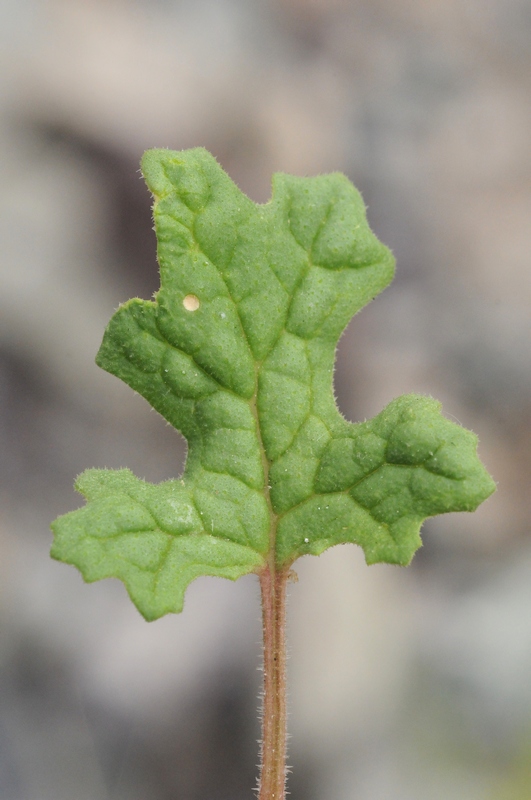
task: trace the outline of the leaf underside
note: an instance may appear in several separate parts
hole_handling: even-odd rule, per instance
[[[87,470],[75,484],[88,504],[55,520],[52,556],[78,567],[87,582],[113,576],[122,579],[135,605],[147,620],[181,610],[186,586],[200,574],[234,578],[264,569],[274,547],[277,566],[287,566],[303,554],[318,554],[332,545],[351,542],[363,547],[367,563],[408,564],[421,543],[419,533],[424,518],[444,512],[474,510],[496,487],[477,457],[475,435],[441,416],[439,402],[413,394],[398,398],[374,419],[357,425],[343,419],[333,396],[333,367],[337,341],[351,317],[388,285],[395,269],[392,255],[368,229],[362,197],[341,173],[305,179],[275,174],[271,201],[258,206],[244,196],[208,152],[201,148],[186,151],[152,150],[143,155],[142,170],[152,194],[162,286],[152,302],[134,299],[121,306],[108,324],[96,361],[137,391],[188,440],[189,450],[183,478],[154,485],[138,479],[128,470]]]

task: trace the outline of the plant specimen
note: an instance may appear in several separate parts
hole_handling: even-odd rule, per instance
[[[274,175],[272,200],[261,206],[244,196],[208,152],[199,148],[186,151],[150,150],[143,157],[142,170],[152,195],[162,286],[153,301],[134,299],[121,306],[110,321],[96,359],[99,366],[126,382],[187,438],[189,449],[184,475],[156,486],[138,479],[128,470],[87,470],[75,484],[88,503],[55,521],[52,557],[77,566],[87,582],[113,576],[123,581],[134,604],[148,621],[182,609],[185,589],[196,576],[207,575],[234,579],[255,572],[261,583],[264,641],[264,710],[259,800],[282,800],[285,796],[286,705],[285,696],[285,593],[293,562],[305,554],[318,555],[330,546],[350,542],[362,546],[367,563],[386,562],[406,566],[421,543],[419,532],[425,517],[452,511],[472,511],[495,490],[494,483],[476,456],[476,435],[442,417],[438,401],[411,394],[395,399],[371,421],[356,424],[346,421],[337,408],[332,390],[336,342],[352,316],[387,286],[393,277],[394,259],[368,228],[362,198],[343,174],[309,178]]]

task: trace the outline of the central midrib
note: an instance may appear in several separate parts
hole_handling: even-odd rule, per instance
[[[276,535],[278,516],[274,510],[271,502],[269,476],[270,462],[267,457],[263,440],[262,435],[260,419],[257,406],[257,402],[259,379],[259,375],[262,364],[255,361],[255,390],[253,395],[249,402],[249,406],[252,414],[255,420],[256,431],[264,475],[264,494],[268,508],[270,524],[269,527],[269,548],[267,556],[267,562],[272,575],[275,575],[276,563]]]

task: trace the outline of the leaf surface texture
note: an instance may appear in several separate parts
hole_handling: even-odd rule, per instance
[[[153,196],[161,287],[153,301],[134,299],[121,306],[109,322],[96,362],[142,395],[189,443],[184,477],[154,486],[136,478],[127,470],[88,470],[75,484],[88,503],[54,522],[53,557],[78,566],[87,582],[113,576],[121,579],[140,612],[149,620],[181,610],[186,586],[201,574],[235,579],[250,572],[260,572],[274,553],[278,567],[288,565],[303,554],[317,554],[335,544],[353,542],[364,548],[367,562],[407,564],[420,544],[419,530],[424,518],[449,511],[472,510],[494,490],[494,483],[476,456],[476,436],[442,417],[437,401],[409,394],[395,400],[373,420],[359,424],[348,423],[338,411],[333,394],[333,368],[337,341],[351,317],[386,287],[393,277],[394,259],[368,228],[362,198],[346,177],[338,173],[309,179],[275,174],[271,201],[257,205],[242,194],[207,150],[149,150],[143,158],[142,171]]]

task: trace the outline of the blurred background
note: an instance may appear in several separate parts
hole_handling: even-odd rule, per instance
[[[130,467],[138,476],[156,482],[181,473],[184,443],[139,396],[93,364],[104,327],[117,305],[133,296],[148,298],[159,287],[148,192],[137,169],[144,148],[206,146],[253,201],[266,201],[275,170],[304,176],[342,169],[364,194],[371,227],[398,257],[394,285],[352,322],[340,343],[335,386],[341,410],[352,421],[372,416],[403,391],[426,393],[441,399],[446,414],[479,434],[481,457],[498,482],[498,492],[473,515],[453,514],[426,523],[423,547],[409,569],[365,565],[361,551],[349,545],[297,562],[298,581],[289,594],[292,800],[524,800],[531,798],[531,281],[531,3],[527,0],[37,0],[2,0],[0,7],[0,800],[241,800],[252,797],[257,761],[260,630],[259,592],[254,576],[233,583],[203,577],[189,587],[185,614],[146,624],[115,580],[85,586],[76,570],[48,559],[51,519],[83,503],[72,489],[73,478],[86,467]]]

